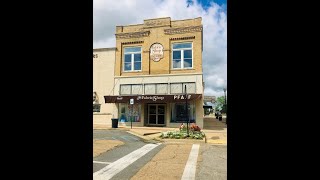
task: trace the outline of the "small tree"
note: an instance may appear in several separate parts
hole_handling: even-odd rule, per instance
[[[226,112],[225,101],[225,97],[223,96],[221,96],[217,98],[215,104],[216,102],[216,110],[220,110],[221,108],[221,112],[224,113]]]

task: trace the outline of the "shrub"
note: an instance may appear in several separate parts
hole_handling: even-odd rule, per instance
[[[160,137],[164,139],[164,138],[177,139],[203,139],[205,137],[205,133],[200,131],[195,131],[194,129],[189,131],[189,138],[185,128],[185,131],[182,127],[181,130],[179,127],[180,131],[172,131],[162,132],[160,136]]]

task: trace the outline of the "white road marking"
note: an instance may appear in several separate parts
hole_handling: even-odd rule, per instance
[[[136,141],[139,139],[129,136],[121,136],[120,138],[124,139],[128,141],[131,141],[132,139]]]
[[[93,161],[93,163],[106,164],[111,164],[111,162],[105,162],[97,161]]]
[[[198,144],[193,144],[192,148],[190,152],[188,160],[183,173],[181,180],[194,180],[195,178],[196,169],[198,154],[200,145]]]
[[[110,164],[105,167],[94,173],[93,174],[93,179],[96,180],[106,180],[110,179],[124,169],[141,157],[146,154],[153,149],[158,146],[160,146],[157,144],[148,144],[136,150],[125,156]]]

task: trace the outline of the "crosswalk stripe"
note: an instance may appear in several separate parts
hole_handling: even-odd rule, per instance
[[[138,149],[123,157],[112,163],[101,169],[93,174],[93,179],[96,180],[106,180],[110,179],[124,169],[141,157],[143,156],[156,147],[160,145],[161,144],[148,144]]]
[[[194,180],[195,178],[196,169],[197,161],[198,154],[200,145],[198,144],[193,144],[192,148],[190,152],[188,160],[183,173],[181,180]]]
[[[97,161],[93,161],[93,163],[104,164],[111,164],[111,162],[105,162]]]

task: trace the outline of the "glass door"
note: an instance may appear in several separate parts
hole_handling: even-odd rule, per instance
[[[159,125],[164,125],[165,123],[165,105],[163,104],[149,104],[148,107],[148,124]]]

